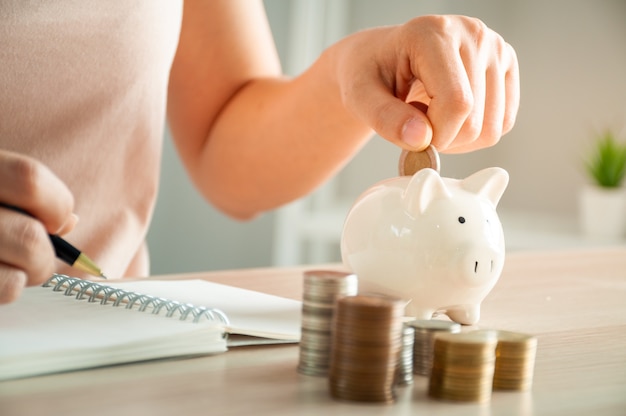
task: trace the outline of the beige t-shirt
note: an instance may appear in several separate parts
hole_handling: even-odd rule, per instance
[[[95,260],[112,277],[147,275],[148,261],[144,243],[157,192],[169,73],[178,40],[182,15],[182,0],[2,0],[0,4],[0,147],[33,156],[49,166],[69,187],[76,199],[75,211],[81,220],[66,238]],[[76,275],[80,273],[59,263],[59,272]]]

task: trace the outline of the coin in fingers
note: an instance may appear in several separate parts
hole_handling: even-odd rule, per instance
[[[431,168],[440,173],[440,159],[437,151],[431,144],[427,148],[422,151],[413,151],[403,150],[400,156],[398,168],[400,176],[412,176],[418,171],[425,168]]]

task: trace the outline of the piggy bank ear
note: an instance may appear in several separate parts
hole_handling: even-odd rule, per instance
[[[415,217],[423,213],[433,201],[440,199],[450,198],[451,194],[444,183],[438,172],[429,168],[419,170],[412,176],[403,196],[405,203],[405,208],[408,213]]]
[[[468,191],[484,197],[493,203],[494,207],[496,207],[508,184],[509,176],[506,170],[496,167],[492,167],[477,172],[461,181],[461,187]]]

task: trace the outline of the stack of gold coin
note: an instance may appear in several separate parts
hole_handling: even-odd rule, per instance
[[[358,280],[356,275],[350,273],[327,270],[312,270],[304,272],[301,332],[301,337],[299,351],[299,363],[297,369],[300,374],[316,376],[324,376],[328,374],[329,365],[332,322],[336,301],[339,297],[356,295],[358,291]]]
[[[396,384],[401,385],[413,384],[413,355],[415,336],[415,329],[409,325],[403,325],[401,340],[402,344],[396,372]]]
[[[495,351],[497,343],[495,332],[479,331],[466,333],[440,333],[435,336],[433,355],[433,363],[429,383],[428,393],[431,397],[444,400],[470,402],[486,402],[491,398],[492,386],[495,363]]]
[[[406,324],[414,329],[413,366],[413,370],[414,374],[422,375],[426,376],[430,375],[432,365],[434,337],[436,333],[459,333],[461,330],[461,325],[455,322],[435,319],[429,320],[412,320]]]
[[[530,390],[532,384],[537,344],[537,339],[533,336],[525,334],[506,331],[496,331],[497,340],[495,370],[493,380],[493,390],[506,390],[523,391]]]
[[[338,299],[333,331],[329,377],[329,389],[332,397],[344,400],[390,403],[395,400],[395,373],[401,349],[402,321],[405,303],[398,299],[382,296],[360,295]]]

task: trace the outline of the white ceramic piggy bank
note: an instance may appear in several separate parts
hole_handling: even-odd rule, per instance
[[[343,262],[358,276],[360,282],[371,290],[408,300],[406,313],[419,319],[430,319],[435,312],[444,313],[458,323],[471,325],[479,321],[481,303],[499,279],[504,264],[505,248],[503,230],[496,211],[496,207],[508,183],[508,173],[500,168],[486,168],[462,180],[443,178],[433,169],[423,169],[411,176],[392,178],[375,185],[360,196],[348,214],[342,233],[341,249]]]

